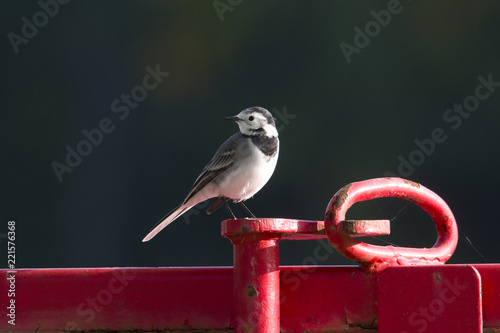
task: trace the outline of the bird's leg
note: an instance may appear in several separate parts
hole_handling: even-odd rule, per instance
[[[252,218],[256,218],[256,216],[247,208],[249,207],[245,207],[247,206],[241,201],[238,203],[244,208],[247,213],[251,215]]]
[[[236,220],[236,217],[232,211],[227,203],[227,198],[221,197],[222,200],[226,208],[234,220],[235,218]]]

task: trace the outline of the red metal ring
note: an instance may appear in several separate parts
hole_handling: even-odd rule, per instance
[[[372,269],[382,268],[388,265],[431,264],[443,264],[452,256],[458,241],[458,230],[455,219],[449,207],[438,195],[421,185],[401,178],[378,178],[352,183],[345,186],[335,194],[328,205],[325,215],[325,227],[328,238],[332,245],[342,254],[367,266]],[[384,197],[395,197],[410,201],[425,210],[435,222],[438,236],[435,244],[431,249],[372,245],[361,242],[342,232],[337,226],[345,217],[347,211],[354,203]]]

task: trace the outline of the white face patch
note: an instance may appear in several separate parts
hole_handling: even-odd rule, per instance
[[[270,137],[275,136],[279,136],[273,123],[269,123],[268,117],[267,119],[262,112],[264,111],[253,111],[251,107],[239,113],[237,116],[239,120],[237,121],[240,130],[242,134],[247,135],[264,135]],[[268,111],[264,110],[269,113],[268,115],[269,119],[274,122],[271,115]]]

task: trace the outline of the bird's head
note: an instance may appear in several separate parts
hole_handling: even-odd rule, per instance
[[[227,120],[235,121],[238,125],[241,133],[245,135],[264,135],[270,137],[277,137],[278,133],[275,125],[275,121],[271,113],[267,110],[261,107],[255,106],[241,111],[238,115],[230,117],[226,117]]]

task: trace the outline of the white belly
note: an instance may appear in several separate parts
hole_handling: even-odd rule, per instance
[[[220,179],[219,186],[219,195],[238,201],[243,201],[249,199],[261,189],[268,181],[274,172],[277,162],[278,152],[271,158],[265,155],[257,149],[245,159],[240,161],[228,169],[226,175]]]

